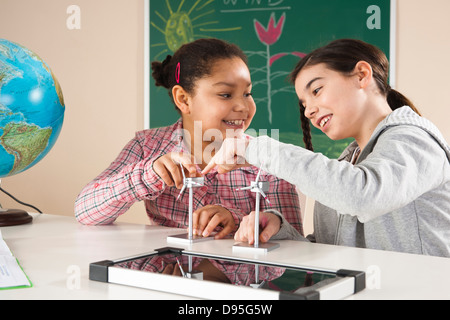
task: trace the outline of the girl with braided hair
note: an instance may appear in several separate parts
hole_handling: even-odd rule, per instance
[[[280,143],[266,137],[260,137],[247,141],[240,139],[228,139],[203,172],[217,166],[220,172],[227,172],[237,167],[232,160],[245,158],[246,162],[258,166],[262,164],[265,171],[296,185],[302,193],[316,200],[314,216],[314,234],[307,236],[311,242],[438,256],[450,257],[450,148],[439,130],[429,121],[422,117],[411,101],[388,85],[389,65],[387,58],[380,49],[359,40],[341,39],[314,51],[302,59],[290,75],[299,98],[306,149]],[[338,160],[330,159],[321,154],[313,153],[309,128],[310,122],[333,140],[355,138]],[[238,240],[252,241],[251,229],[242,226],[235,235]],[[288,223],[275,230],[289,238],[299,238],[295,232],[290,232]],[[271,153],[273,149],[278,150],[277,154]]]

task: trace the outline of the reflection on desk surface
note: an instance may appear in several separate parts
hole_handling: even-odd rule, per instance
[[[119,263],[114,266],[116,267],[177,276],[180,277],[189,272],[194,271],[203,273],[203,280],[205,280],[244,286],[248,286],[260,283],[264,283],[264,288],[277,291],[294,292],[301,288],[309,287],[319,282],[327,279],[336,278],[337,275],[314,272],[309,272],[297,269],[291,269],[246,263],[239,263],[223,260],[216,260],[186,255],[170,254],[155,255]],[[181,264],[183,271],[179,270]],[[193,270],[188,270],[190,265]]]

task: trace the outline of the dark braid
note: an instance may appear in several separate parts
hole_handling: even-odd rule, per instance
[[[300,103],[299,104],[300,108],[300,112],[301,126],[303,134],[303,139],[305,146],[305,148],[311,151],[315,151],[314,150],[312,143],[311,131],[310,127],[310,123],[309,119],[305,116],[305,110],[304,106]]]

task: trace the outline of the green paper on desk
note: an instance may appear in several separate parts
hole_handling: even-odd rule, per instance
[[[25,274],[16,258],[13,255],[6,243],[3,239],[0,230],[0,290],[10,289],[25,288],[33,286]]]

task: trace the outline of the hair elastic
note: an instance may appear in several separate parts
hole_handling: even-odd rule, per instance
[[[175,73],[175,76],[177,84],[181,83],[180,82],[180,76],[181,68],[181,64],[182,63],[178,62]]]

